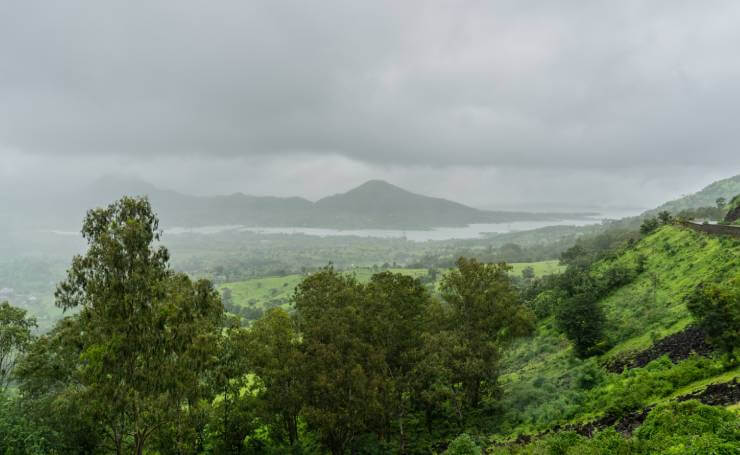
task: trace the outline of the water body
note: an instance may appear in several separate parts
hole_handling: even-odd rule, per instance
[[[583,226],[601,223],[603,219],[618,219],[623,217],[637,215],[637,211],[623,211],[586,218],[555,221],[522,221],[502,223],[490,223],[472,224],[461,227],[442,227],[425,230],[367,229],[343,229],[296,227],[252,227],[240,225],[225,225],[194,227],[177,227],[165,229],[164,233],[168,235],[194,234],[211,235],[227,232],[249,232],[266,235],[277,234],[298,234],[322,237],[343,236],[369,237],[376,238],[404,238],[408,240],[417,242],[450,240],[457,239],[475,239],[491,234],[527,231],[549,226]],[[49,232],[59,235],[66,235],[79,236],[79,232],[54,230]]]
[[[322,237],[341,236],[349,236],[383,238],[404,238],[408,240],[417,242],[450,240],[455,239],[470,239],[481,238],[487,234],[502,233],[531,230],[549,226],[583,226],[601,223],[601,218],[584,219],[553,221],[525,221],[502,223],[495,223],[473,224],[462,227],[443,227],[426,230],[365,229],[350,229],[346,230],[338,229],[298,227],[258,227],[236,226],[210,226],[195,228],[174,228],[165,230],[165,234],[183,234],[187,233],[206,234],[215,234],[228,231],[250,232],[267,235],[274,234],[298,234]]]

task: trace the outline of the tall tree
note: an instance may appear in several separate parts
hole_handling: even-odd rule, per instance
[[[174,273],[168,266],[169,254],[163,246],[155,247],[160,238],[158,220],[146,198],[123,198],[107,207],[89,211],[83,223],[82,234],[89,244],[85,255],[74,257],[66,279],[56,288],[56,304],[62,308],[79,310],[81,354],[78,360],[80,392],[84,397],[85,411],[100,420],[116,453],[121,453],[129,443],[135,453],[142,454],[153,432],[166,425],[177,425],[189,404],[197,402],[203,390],[201,378],[205,369],[214,359],[212,348],[218,335],[223,311],[219,295],[208,280],[193,282],[186,275]]]
[[[219,453],[241,454],[244,450],[244,439],[252,434],[257,427],[257,401],[253,394],[250,386],[252,382],[249,377],[252,357],[248,349],[248,331],[240,327],[240,320],[236,317],[230,317],[226,322],[226,326],[218,339],[215,349],[219,361],[209,369],[206,375],[206,382],[217,398],[211,403],[212,411],[209,426],[209,433],[213,450]]]
[[[558,326],[573,343],[576,355],[580,357],[586,357],[594,353],[595,346],[603,340],[603,330],[605,323],[605,316],[599,303],[599,299],[603,291],[598,282],[590,276],[588,267],[569,266],[567,270],[559,277],[559,287],[566,295],[559,300],[555,312],[556,321]]]
[[[382,415],[383,353],[378,351],[363,338],[359,330],[364,288],[354,277],[342,275],[331,268],[326,268],[308,277],[297,287],[293,297],[298,325],[302,338],[302,348],[305,358],[303,374],[304,388],[304,404],[303,413],[310,426],[318,431],[324,445],[335,455],[345,453],[360,435],[369,431],[372,422],[378,415]]]
[[[28,317],[26,310],[12,306],[7,301],[0,303],[0,393],[3,393],[7,387],[14,369],[22,353],[26,351],[30,344],[33,338],[31,330],[37,326],[35,318]]]
[[[503,263],[497,264],[487,264],[460,257],[457,262],[457,268],[447,273],[442,279],[440,287],[442,297],[450,306],[452,311],[450,328],[455,336],[450,337],[459,344],[456,350],[460,358],[454,368],[456,377],[463,388],[468,405],[475,407],[479,403],[484,385],[494,385],[498,375],[498,362],[502,352],[515,338],[528,334],[532,331],[534,318],[532,314],[520,301],[519,296],[508,275],[510,267]]]
[[[383,381],[381,389],[382,412],[376,425],[376,432],[387,439],[393,426],[397,429],[399,434],[399,452],[404,453],[406,436],[404,422],[409,408],[413,382],[413,374],[422,352],[425,315],[431,301],[430,295],[420,280],[397,273],[384,272],[374,275],[365,287],[364,302],[360,307],[361,321],[360,333],[369,345],[373,346],[374,351],[383,354]]]
[[[246,345],[251,359],[252,370],[260,384],[258,395],[262,403],[264,420],[270,423],[274,434],[279,442],[286,441],[292,446],[298,441],[298,417],[303,406],[302,387],[304,357],[300,349],[300,338],[295,328],[294,321],[286,311],[278,307],[271,309],[260,319],[256,321],[248,332]]]

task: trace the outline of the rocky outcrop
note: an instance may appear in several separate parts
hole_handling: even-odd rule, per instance
[[[695,327],[688,327],[682,331],[664,338],[654,343],[650,348],[634,353],[629,353],[609,360],[603,367],[608,371],[614,373],[620,373],[625,369],[642,367],[663,355],[667,355],[674,363],[687,358],[693,353],[706,356],[712,352],[712,347],[708,345],[705,339],[705,334],[699,329]]]
[[[729,210],[724,219],[724,221],[728,223],[732,223],[740,219],[740,205],[739,205]]]
[[[716,406],[723,406],[735,404],[740,402],[740,384],[736,376],[732,381],[724,383],[714,384],[710,384],[703,390],[678,397],[677,401],[684,401],[696,399],[707,405]]]

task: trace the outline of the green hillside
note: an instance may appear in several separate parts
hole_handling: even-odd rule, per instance
[[[717,198],[723,198],[729,202],[735,195],[740,194],[740,174],[735,176],[720,180],[714,182],[697,192],[665,203],[655,209],[648,212],[650,214],[657,213],[664,210],[674,213],[678,213],[682,210],[704,207],[715,206]]]
[[[604,366],[616,359],[625,358],[652,345],[655,341],[685,329],[693,320],[685,304],[685,297],[702,281],[725,282],[732,277],[740,278],[740,241],[726,237],[708,236],[677,227],[666,226],[613,257],[593,264],[589,270],[593,277],[601,278],[611,269],[632,269],[642,260],[645,268],[628,283],[612,291],[599,302],[606,316],[606,336],[609,348],[604,354],[584,360],[576,357],[569,341],[556,329],[554,318],[550,317],[540,321],[533,337],[522,341],[506,355],[501,383],[503,402],[499,405],[504,416],[497,421],[487,440],[498,441],[512,440],[523,434],[535,435],[558,426],[583,424],[607,415],[620,415],[645,408],[703,388],[712,383],[727,382],[740,375],[737,365],[728,369],[718,358],[690,357],[675,364],[666,358],[658,359],[641,368],[629,369],[620,374],[607,372]],[[566,453],[542,451],[533,453]]]

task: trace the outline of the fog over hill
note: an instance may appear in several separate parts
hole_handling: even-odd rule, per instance
[[[501,211],[481,210],[448,200],[416,194],[381,180],[371,180],[346,192],[325,197],[315,202],[299,197],[256,196],[237,193],[228,195],[196,196],[159,188],[145,181],[117,176],[108,176],[98,180],[78,194],[67,196],[39,215],[42,226],[56,229],[75,228],[88,208],[104,205],[124,195],[147,195],[158,212],[164,227],[193,227],[223,225],[237,225],[267,227],[317,227],[347,229],[368,228],[391,229],[422,229],[436,227],[462,226],[474,223],[490,223],[520,221],[553,221],[588,216],[588,213],[533,213],[518,211]]]

